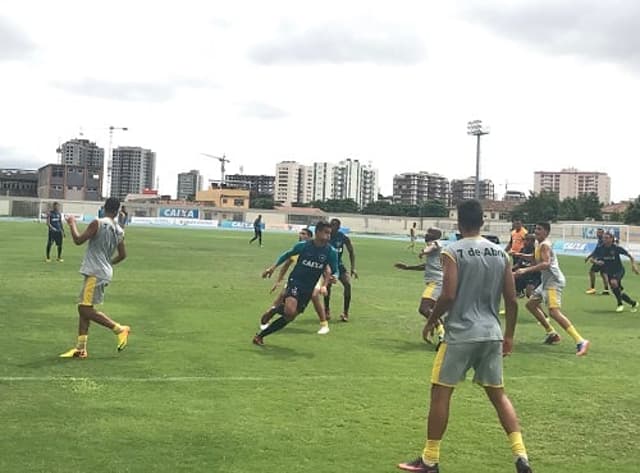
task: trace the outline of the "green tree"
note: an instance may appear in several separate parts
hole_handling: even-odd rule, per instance
[[[421,216],[428,217],[447,217],[449,214],[449,210],[445,204],[441,201],[437,200],[429,200],[422,203],[421,210]]]
[[[581,208],[583,214],[586,219],[602,220],[602,204],[599,199],[598,195],[595,193],[591,193],[587,194],[583,194],[578,197],[577,200]]]
[[[567,198],[560,203],[559,214],[559,219],[566,220],[576,220],[578,221],[587,219],[602,220],[602,205],[597,194],[593,193],[583,194],[575,198]]]
[[[329,199],[325,201],[313,201],[310,206],[314,207],[319,208],[326,212],[333,213],[356,213],[359,211],[359,207],[355,200],[351,199]]]
[[[573,220],[580,221],[586,219],[579,200],[575,198],[568,198],[560,202],[558,218],[562,220]]]
[[[532,223],[543,221],[556,221],[559,214],[560,202],[557,193],[543,191],[538,194],[531,192],[528,198],[514,209],[514,213],[521,215],[524,221]]]
[[[640,225],[640,196],[631,202],[624,213],[624,223],[634,225]]]
[[[267,209],[273,209],[275,205],[272,197],[258,197],[251,200],[250,203],[250,208]]]

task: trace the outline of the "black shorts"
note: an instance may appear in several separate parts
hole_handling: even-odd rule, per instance
[[[622,291],[623,288],[621,283],[625,273],[624,269],[621,271],[614,272],[608,273],[609,272],[603,274],[606,274],[609,280],[610,280],[614,279],[618,281],[618,285]]]
[[[349,274],[344,264],[340,263],[339,262],[338,270],[339,268],[339,274],[341,278],[343,274]]]
[[[594,264],[593,264],[590,269],[590,272],[599,273],[599,272],[603,272],[604,267],[600,265]]]
[[[297,313],[303,313],[312,297],[312,291],[308,291],[299,287],[299,286],[294,283],[290,281],[287,286],[284,298],[292,297],[297,300]]]
[[[62,232],[49,231],[48,238],[48,244],[52,242],[53,242],[58,246],[62,246],[63,237]]]
[[[531,285],[535,287],[539,286],[541,283],[541,276],[539,272],[537,272],[533,273],[525,274],[525,276],[524,280],[526,285]]]

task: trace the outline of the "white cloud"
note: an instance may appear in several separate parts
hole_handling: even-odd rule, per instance
[[[354,25],[334,24],[325,24],[300,31],[281,31],[280,36],[271,40],[262,42],[251,49],[250,58],[257,63],[265,65],[290,64],[332,64],[365,63],[384,65],[412,65],[424,60],[425,48],[418,36],[400,28],[380,27],[353,28]]]
[[[32,41],[20,28],[7,18],[0,17],[0,61],[23,60],[31,56],[37,49],[36,45]]]

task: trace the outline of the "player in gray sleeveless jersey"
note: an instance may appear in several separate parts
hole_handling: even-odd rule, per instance
[[[80,295],[78,303],[79,322],[77,343],[75,347],[61,354],[61,358],[88,358],[87,341],[90,322],[93,321],[112,330],[117,337],[117,350],[121,351],[127,346],[130,327],[126,325],[121,325],[111,319],[105,314],[96,310],[94,306],[102,303],[104,296],[104,290],[111,280],[113,275],[113,265],[117,264],[126,258],[126,251],[124,241],[124,230],[115,222],[120,205],[119,199],[109,198],[105,203],[105,217],[93,220],[83,232],[79,232],[73,215],[66,218],[75,244],[80,245],[88,241],[88,247],[79,272],[84,276],[84,283]]]
[[[464,379],[468,370],[474,368],[474,381],[483,386],[496,411],[510,442],[517,473],[532,473],[516,413],[503,388],[502,371],[502,357],[512,352],[518,305],[510,259],[503,249],[480,236],[480,229],[483,224],[483,210],[478,200],[463,201],[458,207],[458,226],[463,239],[443,248],[443,283],[442,292],[428,320],[428,326],[433,328],[445,313],[445,340],[439,348],[433,366],[430,410],[429,410],[426,445],[421,456],[412,461],[402,463],[398,465],[401,470],[424,473],[439,473],[440,444],[447,426],[450,402],[455,386]],[[501,295],[505,299],[506,323],[504,338],[501,330],[498,313]]]
[[[442,247],[438,241],[442,236],[442,231],[436,228],[430,227],[425,234],[425,241],[426,245],[418,256],[425,259],[424,263],[416,265],[410,265],[403,263],[397,263],[394,265],[397,269],[406,270],[424,271],[424,279],[426,287],[423,292],[418,310],[419,313],[428,319],[442,290],[442,270],[441,255]],[[436,351],[440,342],[442,342],[444,335],[444,328],[442,323],[439,323],[433,332],[426,330],[426,324],[423,333],[423,338],[426,342],[436,345]]]
[[[591,343],[582,337],[572,323],[561,311],[562,293],[566,283],[565,277],[559,266],[558,260],[549,237],[551,227],[548,222],[537,223],[534,231],[537,242],[533,258],[534,264],[526,268],[518,269],[515,273],[516,277],[522,277],[532,272],[539,271],[541,276],[541,283],[536,289],[526,305],[527,308],[544,328],[546,333],[543,343],[548,344],[555,344],[560,342],[560,336],[546,318],[545,314],[541,307],[542,302],[546,303],[550,315],[574,340],[576,344],[576,356],[583,356],[587,354]]]

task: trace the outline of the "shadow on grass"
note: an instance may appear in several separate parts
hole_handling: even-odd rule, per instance
[[[316,355],[312,352],[301,352],[286,346],[278,344],[271,344],[265,339],[265,346],[254,346],[241,349],[241,351],[254,353],[258,356],[268,357],[280,360],[294,360],[303,358],[304,359],[313,359]],[[280,343],[280,341],[276,341],[276,343]]]
[[[428,354],[431,353],[435,355],[435,346],[427,343],[418,339],[414,340],[396,339],[387,339],[377,338],[371,341],[371,345],[375,348],[385,351],[402,352],[423,352]]]

